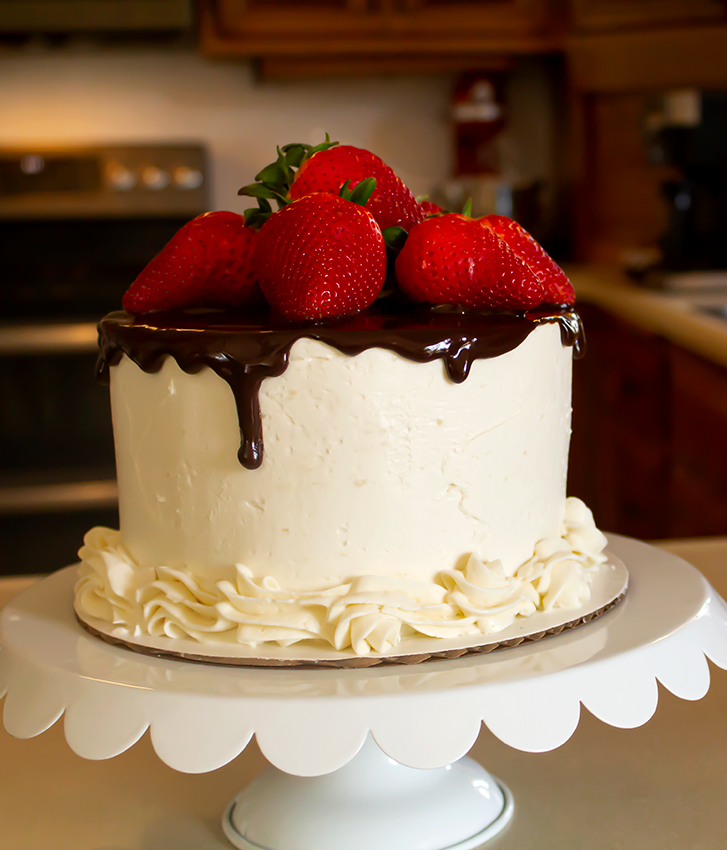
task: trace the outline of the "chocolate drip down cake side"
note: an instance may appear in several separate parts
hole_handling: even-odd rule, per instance
[[[84,538],[75,603],[78,618],[107,639],[171,653],[196,644],[223,659],[231,647],[249,647],[263,658],[274,645],[279,663],[290,646],[324,647],[346,663],[356,657],[403,653],[413,639],[433,652],[453,638],[483,643],[522,620],[562,611],[562,621],[576,622],[589,605],[593,583],[608,566],[604,538],[583,502],[565,498],[573,357],[583,354],[583,332],[566,275],[517,223],[498,215],[475,219],[419,202],[384,163],[368,151],[327,142],[316,147],[289,144],[243,193],[258,197],[258,207],[244,214],[208,213],[187,224],[137,278],[124,297],[124,310],[100,321],[99,379],[110,382],[119,489],[120,531],[94,527]]]

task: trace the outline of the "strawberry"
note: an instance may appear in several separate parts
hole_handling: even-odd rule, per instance
[[[386,273],[386,253],[383,235],[372,214],[359,203],[330,193],[314,192],[289,203],[269,217],[260,231],[258,246],[260,261],[260,281],[263,292],[270,304],[286,318],[292,321],[317,320],[355,313],[372,303],[382,289]]]
[[[163,249],[141,272],[123,297],[123,306],[129,313],[146,313],[152,311],[207,306],[244,306],[261,300],[256,267],[256,257],[259,235],[254,229],[245,226],[244,217],[228,211],[204,213],[183,226]]]
[[[489,215],[479,220],[481,224],[499,236],[525,263],[543,285],[545,292],[544,301],[550,304],[572,304],[575,300],[575,294],[570,282],[564,273],[532,236],[515,221],[500,215]]]
[[[368,177],[376,179],[376,188],[367,207],[382,229],[398,226],[408,229],[425,218],[426,214],[410,191],[391,169],[378,157],[366,150],[350,146],[339,146],[337,142],[331,142],[326,133],[326,141],[314,147],[298,143],[286,145],[278,149],[278,159],[264,168],[255,176],[255,183],[242,187],[237,193],[257,198],[260,208],[247,213],[249,221],[259,223],[271,214],[270,200],[275,200],[280,208],[290,201],[314,192],[325,192],[338,195],[343,185],[349,182],[353,189]]]
[[[446,212],[443,208],[432,202],[427,199],[425,199],[419,202],[420,207],[426,216],[442,214]]]
[[[382,230],[392,226],[399,226],[408,229],[423,219],[426,214],[410,191],[396,174],[377,156],[364,149],[345,145],[319,151],[304,161],[296,173],[289,191],[289,197],[294,199],[313,192],[327,192],[338,194],[342,185],[349,180],[353,187],[365,178],[374,177],[378,183],[367,207],[378,223]]]
[[[543,302],[544,286],[525,263],[490,229],[465,215],[446,214],[427,219],[414,227],[396,260],[396,276],[400,287],[412,300],[437,304],[461,304],[475,308],[518,309],[530,309]]]

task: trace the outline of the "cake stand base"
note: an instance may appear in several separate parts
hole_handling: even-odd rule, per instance
[[[246,850],[370,850],[467,850],[478,847],[504,829],[513,816],[513,800],[509,790],[472,759],[465,757],[446,767],[426,770],[406,767],[386,756],[369,736],[358,754],[345,766],[331,773],[313,777],[294,776],[271,766],[230,802],[223,816],[223,830],[234,847]]]

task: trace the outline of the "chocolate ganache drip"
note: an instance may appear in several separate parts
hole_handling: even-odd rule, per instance
[[[264,379],[282,375],[288,366],[291,348],[300,339],[316,339],[351,357],[374,347],[390,350],[411,361],[426,363],[441,358],[449,378],[456,383],[465,381],[475,360],[497,357],[518,347],[540,323],[558,323],[563,345],[573,347],[576,359],[584,354],[585,340],[580,317],[570,308],[542,308],[526,313],[460,311],[450,308],[413,308],[409,304],[405,311],[383,299],[361,314],[323,324],[294,325],[272,320],[267,312],[253,315],[227,310],[188,310],[135,317],[122,311],[109,314],[99,323],[100,354],[96,377],[106,384],[110,369],[124,354],[146,373],[159,372],[167,356],[172,356],[183,371],[195,375],[207,366],[227,382],[235,398],[241,437],[239,461],[247,470],[260,467],[263,457],[263,439],[258,392]]]

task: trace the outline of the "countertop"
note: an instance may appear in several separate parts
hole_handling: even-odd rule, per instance
[[[516,813],[510,828],[486,847],[498,850],[722,850],[727,844],[727,673],[712,666],[712,687],[704,699],[691,704],[661,689],[657,713],[645,726],[632,730],[611,728],[583,711],[579,729],[564,746],[550,753],[530,754],[510,749],[484,729],[470,754],[509,785],[516,798]],[[67,747],[60,722],[43,735],[26,741],[16,740],[0,728],[0,848],[8,850],[230,850],[220,828],[221,811],[226,802],[264,768],[266,762],[253,742],[236,760],[216,772],[200,775],[182,775],[165,766],[154,754],[147,735],[132,748],[114,759],[98,762],[82,760]],[[727,538],[669,542],[660,545],[696,565],[720,593],[727,598]],[[0,606],[34,579],[0,579]],[[537,723],[537,706],[533,706],[533,719]]]
[[[668,292],[642,288],[629,281],[625,274],[614,268],[594,266],[577,266],[566,269],[575,289],[578,303],[592,303],[650,332],[663,337],[701,356],[727,368],[727,320],[698,311],[697,305],[722,303],[727,305],[727,293],[687,292]]]

